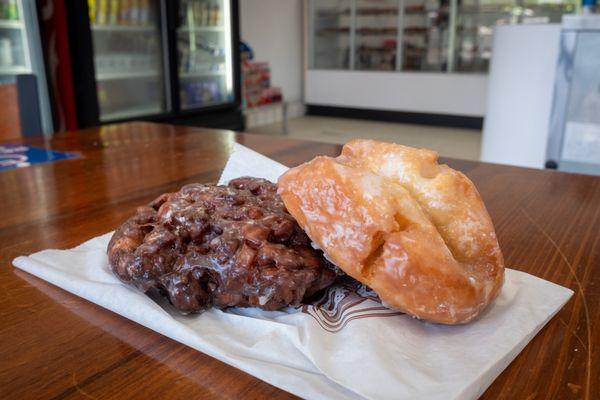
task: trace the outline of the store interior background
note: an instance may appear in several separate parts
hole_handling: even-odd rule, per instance
[[[136,120],[238,131],[342,144],[358,136],[437,150],[442,156],[536,168],[545,168],[600,175],[600,13],[595,13],[595,0],[91,0],[0,0],[0,125],[0,141],[17,140],[25,136],[52,135],[63,131],[99,127],[103,146],[120,140],[115,124]]]
[[[272,84],[281,87],[284,98],[289,104],[287,136],[333,143],[344,143],[354,137],[366,137],[437,150],[443,156],[481,161],[484,124],[486,117],[495,124],[486,127],[488,131],[510,131],[487,141],[488,152],[482,160],[538,168],[545,167],[547,139],[551,116],[561,28],[561,11],[576,14],[581,12],[579,2],[565,1],[539,2],[540,15],[531,12],[526,5],[520,11],[519,26],[506,28],[495,61],[494,82],[490,81],[489,64],[474,71],[463,70],[452,73],[433,71],[378,71],[379,78],[371,72],[326,70],[316,67],[310,59],[312,26],[310,20],[314,12],[309,3],[301,0],[245,0],[240,2],[241,39],[253,48],[256,59],[270,63]],[[349,108],[383,110],[408,114],[377,119],[378,113],[354,120],[351,113],[345,112],[342,118],[334,116],[305,115],[306,104],[331,105]],[[277,112],[265,113],[246,124],[247,131],[265,134],[281,135],[282,131]],[[317,1],[325,9],[341,8],[353,2]],[[383,1],[356,1],[363,6],[384,7],[395,2]],[[600,141],[600,132],[595,128],[593,143],[597,146]],[[596,66],[600,62],[600,46],[593,58]],[[600,160],[598,151],[586,157]],[[491,48],[493,36],[490,29],[488,44]],[[494,115],[489,116],[490,97]],[[498,154],[491,154],[489,148],[499,149]],[[597,71],[591,79],[600,82]],[[593,95],[600,99],[600,90]],[[472,2],[485,5],[489,2]],[[447,121],[442,117],[450,115]]]
[[[288,135],[295,138],[342,144],[355,137],[365,137],[420,147],[428,147],[438,151],[445,156],[476,160],[480,158],[481,130],[400,123],[370,121],[372,120],[305,115],[304,98],[304,70],[305,66],[304,35],[305,26],[303,0],[242,0],[240,6],[241,38],[253,48],[256,60],[269,61],[273,84],[281,87],[284,98],[288,103]],[[275,109],[272,113],[267,111],[263,118],[254,125],[247,126],[247,130],[254,133],[282,135],[280,116]],[[481,97],[485,99],[485,82],[482,87]]]

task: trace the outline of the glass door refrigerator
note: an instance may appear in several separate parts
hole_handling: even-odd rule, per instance
[[[53,123],[44,64],[44,59],[37,21],[38,21],[35,1],[9,0],[0,0],[0,84],[13,84],[17,82],[17,76],[25,74],[35,76],[37,102],[40,112],[40,125],[43,133],[50,134],[53,130]]]
[[[132,120],[149,120],[234,129],[243,129],[240,109],[237,0],[89,0],[76,5],[70,3],[67,11],[71,41],[71,56],[79,127]]]

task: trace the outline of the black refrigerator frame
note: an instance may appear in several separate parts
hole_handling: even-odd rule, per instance
[[[239,4],[238,0],[229,0],[231,9],[231,23],[233,88],[234,100],[228,103],[183,110],[180,106],[177,36],[180,0],[159,0],[160,14],[159,24],[163,43],[164,82],[170,87],[165,87],[166,101],[172,110],[165,112],[100,122],[100,113],[97,92],[92,32],[89,16],[88,2],[84,0],[70,1],[67,9],[67,18],[73,80],[75,93],[78,127],[83,128],[136,120],[149,121],[239,130],[244,130],[244,121],[241,109],[241,94],[240,41]]]

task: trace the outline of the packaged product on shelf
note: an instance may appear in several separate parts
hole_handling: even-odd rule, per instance
[[[209,6],[209,25],[212,26],[216,26],[217,24],[216,20],[218,5],[213,5]]]
[[[18,10],[17,0],[8,0],[6,16],[6,19],[13,20],[17,20],[19,19]]]
[[[88,0],[88,10],[90,22],[92,24],[96,24],[96,20],[97,8],[96,0]],[[0,16],[3,15],[1,9],[2,5],[0,2]]]
[[[215,18],[214,25],[217,26],[222,26],[222,16],[223,14],[220,6],[218,5],[217,4],[215,14]]]
[[[128,25],[129,23],[129,11],[130,7],[129,4],[129,0],[120,0],[119,22],[122,25]]]
[[[117,25],[119,21],[119,0],[110,0],[108,23],[112,25]]]
[[[96,23],[99,25],[104,25],[107,23],[107,19],[108,7],[109,0],[98,0],[98,11],[96,15]]]
[[[150,16],[149,1],[150,0],[140,0],[139,5],[139,12],[138,16],[139,18],[139,23],[142,25],[149,25],[150,23],[149,14]]]
[[[194,2],[193,5],[193,10],[194,24],[197,26],[204,26],[203,21],[204,17],[206,14],[206,3]]]
[[[189,53],[189,49],[185,47],[181,47],[179,52],[180,58],[179,67],[180,65],[180,72],[183,73],[189,72],[189,60],[190,56]]]
[[[200,21],[199,25],[202,26],[209,26],[210,24],[210,5],[206,3],[202,3],[202,11],[200,17]]]
[[[139,0],[129,0],[129,9],[128,18],[129,24],[134,25],[138,25],[139,23]]]

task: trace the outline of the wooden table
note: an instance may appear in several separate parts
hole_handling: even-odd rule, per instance
[[[186,183],[216,181],[228,157],[231,142],[237,141],[292,167],[319,154],[337,155],[341,146],[214,130],[143,123],[130,123],[57,135],[47,143],[37,137],[24,142],[31,145],[49,145],[53,150],[82,152],[83,158],[0,172],[0,399],[148,398],[289,398],[293,396],[259,380],[12,267],[12,258],[47,248],[68,248],[115,228],[137,207],[164,192],[176,190]],[[494,221],[507,265],[573,289],[576,293],[563,309],[552,319],[482,396],[486,399],[598,399],[600,384],[600,178],[447,159],[450,165],[465,172],[477,185]]]

